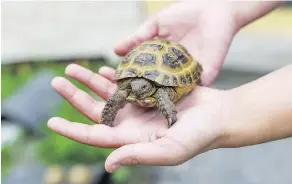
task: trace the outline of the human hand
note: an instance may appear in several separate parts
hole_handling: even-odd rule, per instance
[[[130,49],[134,47],[137,44],[155,37],[162,38],[177,42],[183,45],[192,55],[196,59],[202,64],[204,69],[201,80],[202,80],[202,85],[209,86],[214,81],[220,70],[232,40],[239,27],[235,19],[233,6],[228,2],[213,3],[197,2],[183,2],[181,3],[177,3],[165,8],[156,15],[144,23],[133,35],[117,44],[115,48],[115,52],[122,56],[128,53]]]
[[[105,104],[104,102],[95,100],[88,94],[79,89],[63,77],[57,77],[51,82],[54,89],[74,106],[77,110],[98,124],[90,125],[72,122],[61,118],[54,117],[48,121],[48,125],[51,129],[64,136],[82,143],[98,147],[117,148],[108,157],[105,163],[105,167],[108,172],[112,172],[120,166],[127,165],[141,164],[150,165],[176,165],[182,163],[195,156],[201,153],[218,147],[224,133],[222,123],[225,117],[223,109],[228,109],[228,102],[226,98],[228,92],[198,86],[187,98],[183,99],[176,104],[178,111],[178,120],[169,130],[165,119],[158,110],[150,110],[145,108],[141,108],[131,104],[127,104],[123,109],[119,111],[115,120],[118,125],[114,127],[109,127],[103,124],[99,124],[102,110]],[[67,66],[65,71],[66,75],[86,85],[94,92],[106,100],[115,92],[117,85],[113,82],[114,78],[114,70],[106,67],[101,68],[98,74],[94,73],[89,70],[75,64]],[[224,102],[224,108],[221,107]]]

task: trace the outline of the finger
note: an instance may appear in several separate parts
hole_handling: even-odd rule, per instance
[[[90,125],[78,123],[71,122],[67,120],[57,117],[53,117],[47,122],[48,127],[59,134],[63,136],[81,143],[86,144],[93,146],[109,148],[114,148],[122,146],[126,144],[130,144],[135,143],[139,141],[141,135],[136,131],[130,132],[125,129],[112,128],[102,124],[94,125]]]
[[[201,84],[202,86],[206,86],[207,87],[211,85],[219,74],[220,70],[220,67],[219,69],[214,67],[215,66],[210,65],[206,65],[204,68],[204,71],[202,72],[201,79]]]
[[[66,68],[65,72],[67,76],[71,77],[76,80],[86,85],[87,86],[98,95],[103,98],[103,99],[108,100],[109,97],[113,95],[116,90],[116,84],[113,83],[107,79],[79,65],[73,64],[69,64]]]
[[[155,19],[149,19],[149,20],[139,27],[135,34],[132,35],[126,39],[121,41],[115,46],[114,50],[117,55],[123,56],[129,52],[135,45],[144,41],[149,40],[157,36],[158,32],[158,25]]]
[[[105,167],[108,172],[113,172],[121,166],[128,165],[135,165],[139,164],[144,165],[176,165],[183,162],[186,158],[186,154],[180,146],[170,139],[164,137],[152,142],[132,144],[123,146],[116,150],[112,152],[106,160]]]
[[[222,67],[233,37],[229,36],[234,34],[230,33],[226,33],[230,30],[222,29],[224,30],[218,30],[214,31],[214,25],[204,24],[205,29],[199,35],[195,34],[191,35],[191,33],[183,38],[180,42],[183,45],[188,49],[203,66],[203,70],[201,80],[203,86],[210,86],[214,81],[218,75]],[[193,43],[198,43],[195,48]],[[192,42],[188,41],[190,40],[195,40]]]
[[[51,84],[53,88],[71,104],[79,111],[90,119],[95,122],[99,122],[100,120],[101,112],[104,106],[104,102],[98,102],[85,92],[79,89],[66,79],[61,77],[57,77],[52,80]]]
[[[99,74],[100,75],[105,78],[114,83],[115,81],[115,70],[112,68],[105,66],[104,66],[100,68],[98,72]]]
[[[199,60],[202,61],[203,69],[201,80],[203,86],[210,86],[214,81],[217,77],[219,73],[224,62],[224,59],[227,53],[227,49],[230,45],[224,45],[224,43],[216,41],[209,40],[205,40],[207,41],[204,41],[204,46],[201,50],[197,51],[199,52]],[[212,53],[208,52],[208,51],[212,50],[213,52]]]

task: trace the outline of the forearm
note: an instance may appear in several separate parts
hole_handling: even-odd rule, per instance
[[[227,117],[226,122],[229,122],[226,127],[227,146],[241,146],[255,144],[286,138],[292,136],[292,64],[265,76],[255,81],[231,90],[230,92],[232,100],[229,102],[232,104]]]
[[[249,2],[232,2],[233,10],[235,15],[234,15],[239,28],[239,29],[250,23],[255,20],[267,14],[284,3],[286,1],[251,1]]]

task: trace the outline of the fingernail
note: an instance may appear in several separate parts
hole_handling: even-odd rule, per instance
[[[111,71],[111,68],[110,68],[106,66],[103,66],[99,68],[98,73],[99,73],[102,72],[100,73],[104,72]]]
[[[54,128],[60,121],[64,121],[65,120],[59,117],[53,117],[49,119],[47,123],[47,126],[50,128]]]
[[[63,84],[65,80],[64,79],[64,78],[57,76],[53,78],[51,82],[51,85],[55,87],[58,87]]]
[[[55,122],[59,120],[59,118],[57,117],[53,117],[49,119],[47,123],[48,127],[50,128],[55,127],[53,126],[57,123]]]

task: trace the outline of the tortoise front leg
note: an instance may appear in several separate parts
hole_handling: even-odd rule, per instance
[[[176,117],[177,112],[176,108],[173,102],[171,101],[170,96],[171,96],[170,91],[172,90],[168,90],[165,88],[159,88],[155,94],[158,102],[158,105],[157,105],[160,111],[167,120],[168,122],[168,127],[171,127],[177,120],[177,115]]]
[[[129,90],[126,90],[118,89],[116,93],[112,96],[109,99],[105,105],[105,106],[102,112],[101,122],[99,123],[104,124],[105,124],[112,127],[114,126],[113,122],[119,110],[124,107],[126,103],[126,99],[129,94]]]

